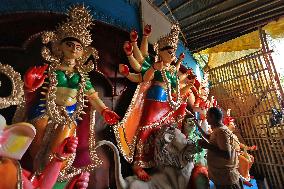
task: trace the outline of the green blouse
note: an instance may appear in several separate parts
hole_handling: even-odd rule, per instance
[[[174,74],[172,74],[168,71],[166,71],[166,76],[169,80],[171,84],[172,89],[173,88],[176,88],[177,80],[177,74],[176,70]],[[155,71],[154,78],[155,81],[164,82],[163,80],[161,71]]]
[[[72,89],[78,89],[81,77],[79,74],[80,73],[72,73],[74,74],[70,77],[68,77],[68,76],[64,71],[60,70],[55,70],[57,81],[58,82],[57,87],[64,87]],[[87,91],[91,89],[94,89],[91,83],[89,78],[86,79],[86,83],[85,90]]]

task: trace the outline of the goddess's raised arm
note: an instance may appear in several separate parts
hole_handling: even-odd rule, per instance
[[[185,58],[185,54],[183,53],[182,52],[179,56],[179,57],[176,63],[176,70],[179,70],[183,60]]]
[[[132,30],[130,33],[130,36],[131,44],[133,47],[133,53],[135,58],[138,62],[141,65],[144,59],[144,58],[139,48],[138,47],[137,42],[138,38],[138,34],[136,30]]]
[[[151,33],[152,30],[151,25],[147,25],[149,24],[145,25],[143,33],[142,42],[141,40],[140,50],[143,56],[143,57],[147,57],[149,56],[148,49],[148,38]]]
[[[141,73],[132,73],[129,71],[129,67],[127,65],[123,64],[119,64],[119,72],[128,79],[133,82],[138,83],[143,81],[143,78]]]
[[[133,54],[134,49],[131,43],[132,42],[127,41],[125,42],[123,47],[126,54],[129,62],[131,66],[136,72],[140,72],[141,70],[141,66],[139,60],[134,57]],[[139,51],[138,46],[136,50],[138,49]],[[137,47],[137,44],[136,45]]]

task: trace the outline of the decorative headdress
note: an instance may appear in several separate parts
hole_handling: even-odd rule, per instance
[[[56,64],[60,63],[60,59],[62,58],[62,53],[58,47],[62,40],[66,38],[74,38],[79,40],[84,47],[84,51],[83,56],[76,60],[81,63],[81,69],[87,72],[91,71],[94,67],[93,63],[89,62],[88,65],[83,65],[88,59],[92,54],[95,59],[99,58],[97,50],[93,47],[89,46],[92,42],[90,30],[88,29],[91,24],[93,20],[91,15],[89,11],[82,5],[77,5],[70,8],[68,12],[69,17],[66,22],[64,22],[60,25],[59,25],[55,31],[47,31],[42,34],[42,40],[43,44],[47,44],[51,41],[52,53],[47,47],[43,47],[42,52],[43,57],[46,61],[56,63]]]
[[[88,29],[90,25],[91,25],[93,20],[91,15],[89,11],[82,5],[78,5],[78,6],[71,7],[68,12],[69,17],[66,22],[64,22],[60,25],[57,27],[56,31],[51,32],[47,32],[43,34],[43,43],[53,42],[60,41],[66,38],[70,37],[78,39],[82,44],[85,47],[90,45],[92,41],[91,36],[90,30]]]
[[[170,33],[165,36],[161,37],[158,41],[157,44],[158,42],[158,49],[161,49],[167,46],[169,46],[173,47],[176,51],[177,47],[179,38],[178,38],[179,36],[180,28],[177,24],[173,24],[171,28],[171,29]]]

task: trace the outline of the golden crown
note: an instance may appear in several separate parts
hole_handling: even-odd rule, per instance
[[[52,32],[45,32],[42,37],[45,44],[51,41],[53,42],[60,41],[66,38],[70,37],[78,39],[82,44],[85,47],[90,45],[92,41],[91,36],[90,30],[88,28],[92,23],[93,20],[91,15],[89,11],[82,5],[77,5],[72,7],[71,7],[68,12],[69,17],[66,22],[64,22],[60,25],[57,27],[56,31]]]
[[[177,47],[179,38],[180,27],[176,24],[173,24],[171,28],[171,29],[170,33],[165,36],[161,37],[158,41],[157,44],[158,42],[158,49],[161,49],[167,46],[173,47],[176,51]]]

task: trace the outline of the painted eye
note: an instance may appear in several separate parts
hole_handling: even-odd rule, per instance
[[[83,50],[82,46],[76,46],[76,50],[78,51],[82,51]]]
[[[173,53],[172,51],[168,51],[168,52],[171,56]]]

